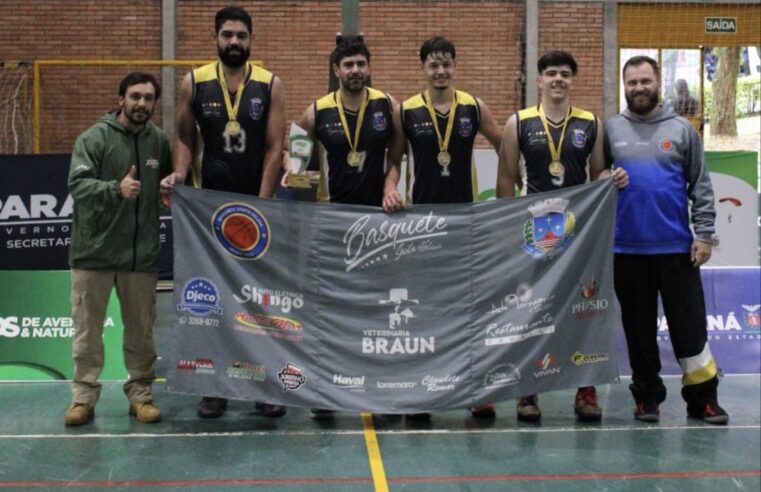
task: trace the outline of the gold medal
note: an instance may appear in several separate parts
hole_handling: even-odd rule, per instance
[[[561,151],[566,131],[566,129],[572,113],[572,108],[569,106],[561,128],[559,141],[556,145],[552,136],[544,109],[540,104],[539,109],[539,115],[544,128],[551,157],[552,160],[548,167],[549,173],[554,177],[559,178],[564,175],[565,169],[560,159],[561,155]]]
[[[556,177],[560,176],[564,174],[564,168],[563,164],[559,161],[552,161],[548,168],[551,175]]]
[[[361,155],[359,152],[352,150],[347,155],[347,163],[352,167],[358,167],[361,161]]]
[[[241,131],[241,126],[239,122],[235,120],[231,120],[226,123],[225,128],[225,132],[229,135],[233,136],[238,135]]]
[[[225,76],[224,71],[218,63],[217,70],[218,78],[224,101],[228,117],[228,121],[225,125],[225,133],[231,136],[238,136],[241,132],[241,126],[236,118],[246,82],[250,75],[249,66],[246,67],[246,71],[239,82],[234,101],[231,101],[227,82]]]
[[[445,167],[449,166],[451,162],[451,156],[449,152],[445,151],[442,151],[438,153],[437,157],[437,161],[440,166]]]
[[[449,176],[448,167],[451,162],[451,154],[447,151],[454,124],[457,104],[456,91],[453,89],[451,102],[447,120],[447,125],[444,136],[441,135],[438,124],[437,118],[433,104],[427,91],[425,92],[424,97],[434,130],[435,130],[440,151],[437,155],[437,161],[439,165],[443,167],[442,176]]]
[[[354,138],[352,139],[350,134],[348,122],[344,110],[340,91],[336,91],[335,96],[340,120],[344,130],[345,135],[349,144],[350,150],[346,158],[347,164],[352,167],[358,167],[362,160],[361,153],[356,150],[359,144],[360,138],[360,134],[366,108],[369,102],[370,95],[366,88],[357,118],[355,127]]]

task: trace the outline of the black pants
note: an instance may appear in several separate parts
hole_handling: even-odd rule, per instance
[[[621,307],[623,323],[632,373],[631,391],[636,401],[662,402],[666,396],[666,389],[659,375],[661,367],[657,338],[657,298],[660,293],[674,353],[678,359],[696,356],[702,352],[707,342],[705,303],[699,268],[693,267],[689,253],[682,254],[640,255],[616,254],[614,260],[614,276],[615,290]],[[688,404],[700,405],[707,401],[715,400],[718,381],[716,375],[707,381],[682,387],[682,395]]]

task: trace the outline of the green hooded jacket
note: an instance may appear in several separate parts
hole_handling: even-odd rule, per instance
[[[74,201],[69,261],[70,267],[88,270],[138,271],[143,272],[155,271],[159,250],[159,180],[171,171],[170,144],[164,132],[150,122],[137,134],[132,133],[116,119],[116,114],[107,114],[78,137],[73,150],[67,185]],[[137,170],[136,178],[141,184],[141,191],[136,200],[125,200],[120,194],[120,182],[129,172],[133,164]]]

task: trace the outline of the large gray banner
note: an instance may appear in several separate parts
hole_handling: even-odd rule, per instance
[[[168,389],[173,392],[323,408],[398,413],[461,408],[538,392],[610,382],[617,377],[612,269],[615,190],[610,179],[558,192],[473,204],[415,206],[393,216],[371,207],[284,201],[182,187],[177,190],[173,206],[175,291]]]

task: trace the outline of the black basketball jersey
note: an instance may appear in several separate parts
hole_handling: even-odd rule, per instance
[[[217,62],[198,68],[192,72],[193,88],[192,107],[203,141],[203,155],[201,163],[201,180],[200,185],[204,188],[254,195],[258,195],[262,178],[266,145],[266,128],[271,96],[271,91],[274,75],[267,71],[250,63],[237,115],[241,130],[238,135],[231,135],[225,131],[225,126],[229,120],[220,82],[219,72],[222,68],[221,63]],[[230,94],[230,99],[233,103],[236,95]]]
[[[473,145],[480,126],[480,111],[476,98],[462,91],[455,91],[456,104],[454,126],[447,149],[452,158],[447,170],[436,161],[440,150],[437,137],[426,102],[424,94],[415,95],[402,103],[401,113],[403,130],[411,148],[413,158],[408,166],[407,179],[407,203],[463,203],[472,202],[477,195],[475,173],[472,158]],[[449,115],[436,113],[436,119],[442,139],[445,134]]]
[[[336,91],[328,94],[315,102],[315,132],[319,141],[326,150],[327,158],[320,161],[321,178],[317,196],[320,201],[382,206],[387,144],[392,135],[391,103],[387,95],[380,91],[367,87],[367,103],[361,124],[359,141],[356,149],[361,155],[361,162],[356,168],[347,164],[347,157],[350,147],[338,110]],[[354,139],[358,116],[357,112],[348,111],[344,108],[349,135]]]
[[[545,130],[539,114],[539,106],[520,110],[517,115],[517,129],[520,152],[524,156],[527,181],[527,194],[554,190],[582,184],[587,181],[587,162],[593,148],[597,134],[597,120],[593,113],[577,108],[572,108],[560,152],[560,159],[565,169],[562,186],[553,184],[549,169],[552,159]],[[547,123],[555,145],[559,144],[563,122],[557,123],[548,120]]]

